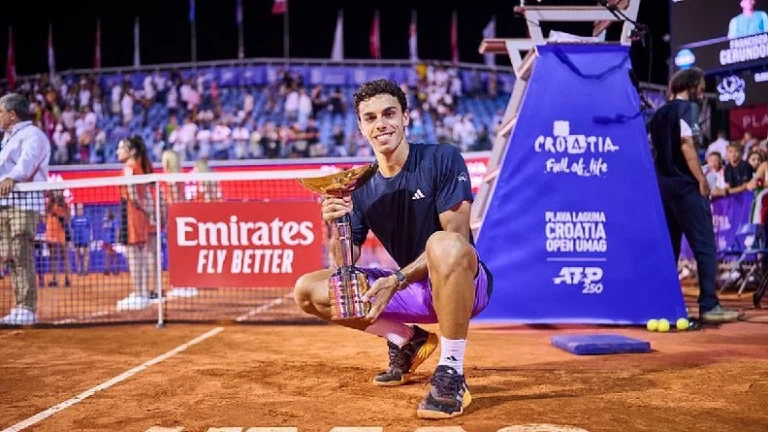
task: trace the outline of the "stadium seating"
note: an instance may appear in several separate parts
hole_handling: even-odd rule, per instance
[[[492,119],[497,111],[504,108],[509,98],[509,94],[500,93],[494,98],[479,98],[466,96],[459,99],[457,105],[457,114],[473,113],[475,126],[479,129],[484,124],[492,131]],[[146,124],[144,124],[144,108],[139,103],[134,104],[134,116],[129,125],[129,133],[141,135],[148,144],[153,142],[153,129],[164,127],[168,123],[169,111],[163,103],[157,102],[149,108]],[[317,126],[320,132],[320,141],[326,143],[330,142],[334,126],[341,125],[345,136],[349,136],[357,129],[357,120],[353,110],[347,110],[343,117],[334,116],[325,111],[316,116]],[[266,113],[267,92],[264,86],[250,88],[254,97],[254,127],[263,127],[267,121],[274,121],[277,125],[285,124],[287,120],[280,105],[278,105],[277,113]],[[117,162],[115,152],[117,140],[112,138],[112,133],[121,121],[121,117],[106,111],[98,126],[107,134],[107,143],[105,155],[105,163]],[[223,112],[229,111],[236,112],[242,108],[246,89],[238,86],[220,87],[220,99]],[[430,115],[422,116],[425,131],[426,141],[436,142],[435,121]],[[342,91],[347,101],[347,106],[351,106],[354,87],[344,87]],[[184,112],[176,113],[179,124],[183,123]],[[112,102],[107,95],[105,106],[110,106]],[[208,108],[204,102],[201,109]],[[90,157],[94,158],[94,148]]]

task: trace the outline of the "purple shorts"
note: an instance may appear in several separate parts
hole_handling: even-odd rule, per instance
[[[405,288],[396,292],[380,316],[389,320],[407,323],[429,324],[439,322],[433,304],[431,284],[429,278],[425,279],[411,283]],[[474,279],[475,291],[475,297],[471,316],[473,318],[485,309],[490,299],[491,284],[487,270],[483,264],[479,262],[477,274]],[[377,279],[394,274],[394,270],[377,268],[360,268],[366,273],[371,284]]]

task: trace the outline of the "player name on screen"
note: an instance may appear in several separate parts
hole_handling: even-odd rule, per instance
[[[768,60],[768,32],[763,34],[730,40],[728,49],[720,49],[720,64],[724,66],[752,61],[759,60]]]
[[[192,286],[200,288],[225,286],[246,288],[264,286],[292,286],[299,275],[318,268],[322,264],[323,226],[317,202],[244,202],[240,203],[228,203],[222,207],[220,203],[184,203],[172,205],[169,210],[168,246],[169,250],[169,270],[171,283],[176,286]]]
[[[684,46],[677,54],[676,64],[681,67],[696,66],[706,71],[712,71],[751,67],[768,64],[768,33],[727,40],[720,39],[709,43]]]

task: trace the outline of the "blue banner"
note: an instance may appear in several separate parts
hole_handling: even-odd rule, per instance
[[[609,45],[551,45],[538,46],[539,53],[484,221],[477,239],[479,253],[494,275],[494,289],[489,305],[477,320],[534,323],[644,324],[650,319],[664,318],[672,320],[687,316],[674,260],[638,97],[629,77],[629,47]]]
[[[711,206],[713,219],[714,233],[716,238],[717,250],[722,251],[728,250],[734,247],[737,232],[746,224],[750,223],[750,218],[754,194],[753,192],[745,192],[713,200]],[[680,260],[694,260],[693,253],[687,240],[683,237],[680,256]]]
[[[287,70],[301,76],[306,86],[319,85],[334,87],[358,86],[368,81],[381,78],[389,79],[399,83],[406,83],[410,86],[415,86],[419,80],[415,68],[408,66],[320,66],[292,65],[289,69],[282,65],[250,65],[246,66],[228,66],[206,67],[198,70],[180,69],[181,75],[186,78],[196,78],[199,73],[205,82],[215,80],[222,86],[266,86],[276,81],[281,71]],[[488,72],[477,72],[465,70],[459,73],[465,93],[475,90],[487,91]],[[155,73],[148,71],[126,71],[126,73],[106,74],[101,76],[102,86],[114,82],[122,82],[124,76],[130,75],[134,87],[140,87],[146,75]],[[515,78],[510,74],[497,74],[498,90],[502,92],[511,93]],[[162,71],[163,76],[169,77],[168,71]]]

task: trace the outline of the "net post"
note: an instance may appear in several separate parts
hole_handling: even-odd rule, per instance
[[[155,244],[157,258],[155,261],[155,277],[156,275],[155,285],[158,297],[158,322],[156,326],[159,330],[165,327],[164,316],[164,308],[166,303],[164,297],[162,282],[162,250],[161,246],[162,226],[161,227],[162,216],[160,212],[161,208],[160,181],[154,181],[155,197],[155,209],[154,209],[156,216],[157,232]]]

